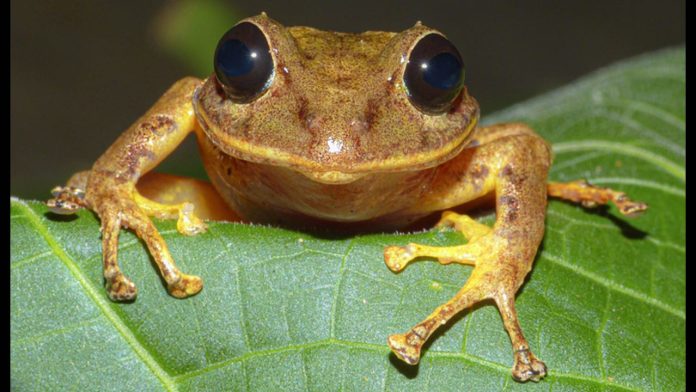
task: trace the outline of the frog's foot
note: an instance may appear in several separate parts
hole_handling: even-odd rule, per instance
[[[118,271],[112,276],[106,277],[106,288],[109,298],[113,301],[121,302],[134,300],[137,295],[137,289],[133,282]]]
[[[180,276],[180,280],[174,283],[168,285],[168,289],[169,293],[173,296],[179,298],[185,298],[196,294],[201,290],[203,285],[202,280],[200,277],[193,275],[189,275],[181,273]]]
[[[168,250],[166,243],[145,213],[135,201],[128,198],[129,190],[121,188],[116,188],[104,193],[87,196],[101,220],[102,248],[106,286],[110,298],[115,301],[126,301],[135,299],[137,292],[135,285],[121,272],[117,259],[119,233],[122,227],[132,229],[139,238],[143,240],[167,285],[168,292],[174,297],[183,298],[196,294],[202,289],[202,282],[200,277],[182,273],[176,266]]]
[[[514,379],[521,382],[525,382],[530,380],[537,382],[546,375],[547,371],[546,365],[535,357],[528,348],[522,348],[515,351],[514,356],[514,364],[512,370],[512,375]]]
[[[133,198],[137,205],[148,215],[163,219],[168,219],[177,218],[177,230],[182,234],[190,236],[205,232],[208,225],[194,214],[194,205],[188,202],[184,202],[176,204],[162,204],[149,199],[141,195],[138,191],[133,191]]]
[[[585,180],[578,180],[566,183],[560,183],[550,182],[547,186],[548,195],[551,197],[561,198],[575,203],[579,203],[585,207],[590,208],[611,203],[615,204],[621,214],[631,217],[638,216],[648,208],[647,204],[642,202],[632,201],[625,193],[613,190],[609,188],[605,188],[592,185]]]
[[[511,286],[505,271],[496,270],[496,266],[481,257],[480,265],[475,268],[465,286],[451,299],[446,303],[440,306],[424,320],[413,327],[404,334],[395,334],[388,337],[387,342],[393,353],[400,359],[409,364],[414,365],[419,362],[422,347],[435,330],[446,323],[456,314],[484,300],[493,299],[498,307],[506,329],[510,337],[514,349],[515,347],[512,375],[514,379],[521,382],[532,381],[537,382],[546,375],[546,365],[541,361],[530,351],[528,343],[523,335],[514,306],[514,298],[515,290]]]
[[[397,272],[405,268],[408,263],[418,257],[434,257],[442,264],[448,264],[452,262],[471,265],[476,265],[480,255],[490,255],[495,253],[486,238],[491,238],[491,228],[478,222],[467,216],[448,211],[443,213],[437,227],[449,227],[453,226],[458,230],[470,241],[466,245],[443,247],[429,246],[411,243],[403,247],[395,246],[386,247],[384,252],[385,262],[390,270]],[[436,329],[447,322],[453,316],[461,310],[487,298],[486,293],[475,271],[482,271],[482,268],[475,268],[470,279],[457,295],[445,304],[439,307],[423,321],[412,328],[406,334],[395,334],[388,337],[387,343],[395,355],[400,359],[409,364],[414,365],[419,362],[422,346]]]
[[[451,262],[475,265],[474,270],[466,283],[454,297],[404,334],[397,334],[389,336],[387,343],[396,356],[405,362],[413,365],[419,362],[422,347],[435,330],[446,323],[456,314],[482,301],[493,299],[498,307],[515,352],[512,374],[516,381],[538,381],[546,375],[546,368],[544,363],[535,357],[522,333],[514,306],[515,292],[527,271],[520,275],[518,268],[523,264],[521,259],[533,258],[533,254],[525,251],[510,251],[509,232],[503,231],[496,232],[487,226],[476,222],[467,216],[448,212],[444,214],[439,226],[449,225],[454,226],[470,239],[469,243],[460,246],[434,247],[412,244],[402,247],[388,247],[385,251],[385,261],[393,271],[403,267],[409,261],[418,256],[434,257],[444,264]]]
[[[462,310],[488,298],[487,294],[480,280],[470,278],[466,285],[448,302],[440,306],[424,320],[413,327],[407,332],[403,334],[394,334],[388,337],[387,342],[391,350],[398,358],[411,365],[419,363],[422,347],[428,339],[435,331],[439,327],[444,324],[456,314]]]
[[[52,189],[51,193],[53,197],[46,202],[46,204],[52,212],[63,215],[70,215],[87,206],[84,199],[85,194],[84,190],[80,188],[72,186],[58,186]]]
[[[445,211],[442,216],[436,227],[454,227],[459,231],[468,239],[469,243],[460,246],[444,247],[437,247],[410,243],[405,246],[389,246],[385,248],[384,253],[385,262],[388,268],[394,272],[398,272],[402,270],[413,260],[419,257],[435,257],[442,264],[448,264],[453,262],[463,264],[474,265],[475,261],[473,255],[477,254],[483,251],[477,240],[483,237],[491,232],[491,228],[483,224],[477,222],[468,216],[455,213],[450,211]]]
[[[410,365],[417,365],[420,359],[421,349],[423,342],[419,342],[421,338],[413,333],[409,334],[394,334],[388,337],[388,344],[393,353],[401,360]]]

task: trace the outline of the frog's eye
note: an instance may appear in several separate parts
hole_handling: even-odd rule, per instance
[[[218,80],[222,85],[227,96],[236,103],[248,103],[265,91],[272,83],[274,71],[274,64],[266,37],[259,27],[249,22],[243,22],[233,27],[223,35],[218,44],[215,52],[214,61],[215,72]]]
[[[429,114],[438,114],[443,113],[449,109],[453,101],[459,94],[463,86],[464,76],[462,60],[458,51],[454,45],[441,35],[433,33],[422,37],[413,48],[404,72],[404,81],[411,102],[420,110]]]

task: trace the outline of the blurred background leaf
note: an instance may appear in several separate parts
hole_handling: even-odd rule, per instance
[[[193,75],[203,78],[207,77],[213,68],[213,54],[218,41],[223,34],[242,17],[233,11],[229,3],[219,0],[189,0],[187,1],[176,1],[165,5],[153,21],[153,25],[157,42],[169,53],[188,68]]]

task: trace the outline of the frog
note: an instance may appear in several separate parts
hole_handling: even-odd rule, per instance
[[[244,221],[277,224],[361,225],[382,230],[401,229],[427,216],[442,213],[436,227],[455,229],[467,240],[460,246],[432,246],[414,243],[388,245],[383,252],[387,268],[397,274],[417,259],[431,259],[444,265],[453,263],[474,267],[467,280],[455,295],[406,332],[389,335],[386,342],[396,357],[410,365],[418,365],[424,343],[453,317],[479,303],[491,302],[498,308],[513,351],[512,377],[520,382],[541,380],[548,372],[545,363],[534,355],[519,323],[514,298],[531,269],[544,234],[547,201],[550,196],[588,207],[613,203],[623,215],[636,216],[648,207],[613,189],[594,186],[583,180],[562,183],[547,181],[553,157],[550,144],[523,122],[480,126],[480,107],[465,85],[462,55],[444,34],[419,22],[402,32],[341,33],[300,26],[286,27],[263,13],[239,21],[221,37],[214,54],[214,72],[204,80],[189,76],[176,82],[99,157],[90,170],[74,174],[65,185],[56,187],[47,203],[52,212],[69,215],[84,207],[94,212],[101,221],[103,272],[107,294],[112,301],[135,301],[138,288],[121,270],[117,258],[119,231],[128,228],[144,242],[173,298],[186,298],[202,291],[203,278],[180,271],[151,217],[177,219],[177,231],[188,236],[206,231],[206,221],[230,213]],[[150,172],[193,132],[210,182],[184,179]],[[484,199],[495,205],[495,221],[492,227],[452,209]],[[146,194],[139,186],[146,181],[159,190]]]

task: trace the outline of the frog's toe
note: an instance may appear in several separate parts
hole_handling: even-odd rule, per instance
[[[413,243],[405,246],[389,246],[384,249],[384,257],[385,263],[390,270],[394,272],[399,272],[405,268],[409,262],[417,256],[414,251]]]
[[[133,282],[122,274],[120,273],[107,280],[106,288],[109,298],[114,301],[120,302],[127,301],[131,301],[135,299],[137,295],[137,288]]]
[[[179,213],[179,217],[177,223],[177,230],[181,233],[188,236],[192,236],[207,231],[207,224],[199,218],[193,213],[194,209],[194,204],[186,202],[188,203],[183,203]]]
[[[515,354],[514,364],[512,370],[512,376],[516,381],[525,382],[530,380],[536,382],[540,381],[547,373],[547,368],[543,361],[537,359],[529,349],[523,349],[517,351]]]
[[[182,272],[181,277],[177,282],[173,283],[168,286],[168,290],[171,295],[177,298],[185,298],[196,294],[202,290],[203,284],[202,280],[199,276],[183,274]]]
[[[459,246],[441,247],[410,243],[405,246],[389,246],[385,248],[384,253],[385,263],[390,270],[394,272],[398,272],[404,269],[413,260],[420,257],[431,257],[437,259],[438,262],[444,265],[454,262],[462,264],[473,265],[477,256],[481,254],[481,247],[479,243],[472,243]]]
[[[435,226],[438,228],[453,227],[464,235],[470,242],[475,240],[488,234],[492,231],[491,227],[478,222],[469,216],[456,213],[452,211],[443,211],[441,218]]]
[[[177,218],[177,229],[179,233],[189,236],[193,236],[206,231],[207,227],[206,223],[194,214],[194,204],[189,202],[182,202],[174,204],[165,204],[151,200],[141,195],[137,192],[133,192],[133,198],[136,205],[149,216],[155,216],[162,219]]]
[[[415,365],[419,363],[422,344],[413,344],[409,340],[408,336],[403,334],[395,334],[388,337],[387,342],[393,353],[401,360],[411,365]]]
[[[70,186],[58,186],[52,189],[51,193],[53,197],[45,203],[52,212],[63,215],[69,215],[76,212],[85,206],[84,196],[85,194],[83,190],[79,188]]]

